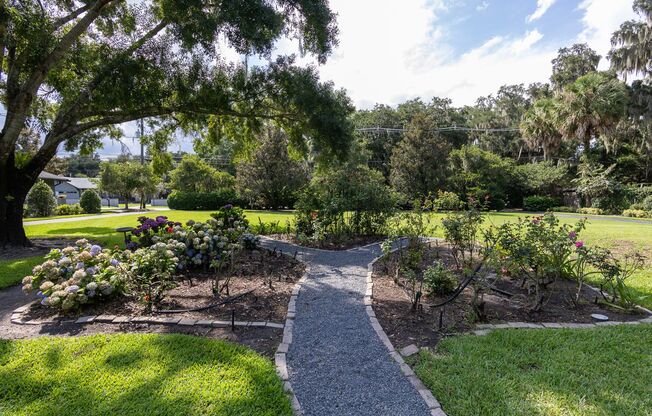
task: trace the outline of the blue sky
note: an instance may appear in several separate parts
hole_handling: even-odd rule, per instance
[[[501,85],[547,81],[551,72],[551,62],[559,48],[583,41],[604,56],[609,50],[611,33],[624,21],[634,17],[630,0],[331,0],[331,8],[337,13],[340,32],[339,45],[326,64],[319,66],[311,56],[300,58],[299,63],[316,65],[323,80],[333,81],[338,88],[345,88],[358,108],[368,108],[377,103],[395,105],[407,99],[418,97],[428,100],[434,96],[451,98],[455,105],[473,104],[477,97],[494,93]],[[281,40],[276,47],[279,54],[296,53],[299,49],[294,41]],[[217,47],[227,60],[242,61],[241,57],[224,45]],[[121,146],[107,142],[103,155],[119,153]],[[175,149],[191,150],[190,140],[180,137]],[[126,136],[135,136],[135,124],[122,126]],[[608,68],[608,61],[604,58],[600,68]],[[138,146],[135,141],[130,147],[135,152]]]

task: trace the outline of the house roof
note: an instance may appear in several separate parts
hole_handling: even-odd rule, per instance
[[[81,190],[90,189],[96,189],[97,187],[98,186],[87,178],[65,178],[68,182],[71,185],[76,188]]]
[[[69,178],[68,178],[50,173],[45,171],[43,171],[39,174],[38,179],[50,180],[69,181]]]

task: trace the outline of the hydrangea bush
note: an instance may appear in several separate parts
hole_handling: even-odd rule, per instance
[[[124,282],[119,271],[120,261],[117,253],[104,249],[97,245],[91,245],[85,238],[77,241],[75,246],[71,246],[60,249],[53,249],[45,257],[46,261],[40,265],[35,266],[31,274],[23,279],[23,290],[27,293],[35,291],[41,300],[41,304],[66,310],[76,308],[83,304],[99,299],[106,298],[122,291]]]

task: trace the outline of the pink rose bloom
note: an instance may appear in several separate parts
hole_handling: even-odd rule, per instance
[[[580,248],[583,247],[584,243],[581,241],[577,241],[575,244],[576,248]]]

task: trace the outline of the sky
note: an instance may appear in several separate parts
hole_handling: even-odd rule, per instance
[[[345,89],[358,109],[372,108],[375,103],[396,105],[408,99],[419,97],[428,102],[433,96],[450,98],[457,106],[473,104],[477,98],[496,92],[501,85],[548,81],[551,74],[551,60],[556,56],[558,49],[579,42],[585,42],[603,56],[600,69],[609,68],[606,55],[610,48],[610,37],[622,22],[635,17],[632,8],[632,0],[330,0],[331,8],[338,14],[339,44],[326,64],[318,65],[314,57],[306,56],[299,59],[299,64],[316,66],[323,81],[332,81],[336,87]],[[298,53],[298,45],[286,39],[277,42],[276,54]],[[120,153],[120,145],[107,142],[102,154],[110,155]],[[243,59],[223,45],[219,48],[228,60],[238,61]],[[181,137],[173,150],[191,150],[188,139]],[[126,136],[135,136],[135,123],[122,126]],[[126,143],[136,152],[137,140],[125,139]],[[263,63],[254,57],[249,63]]]

